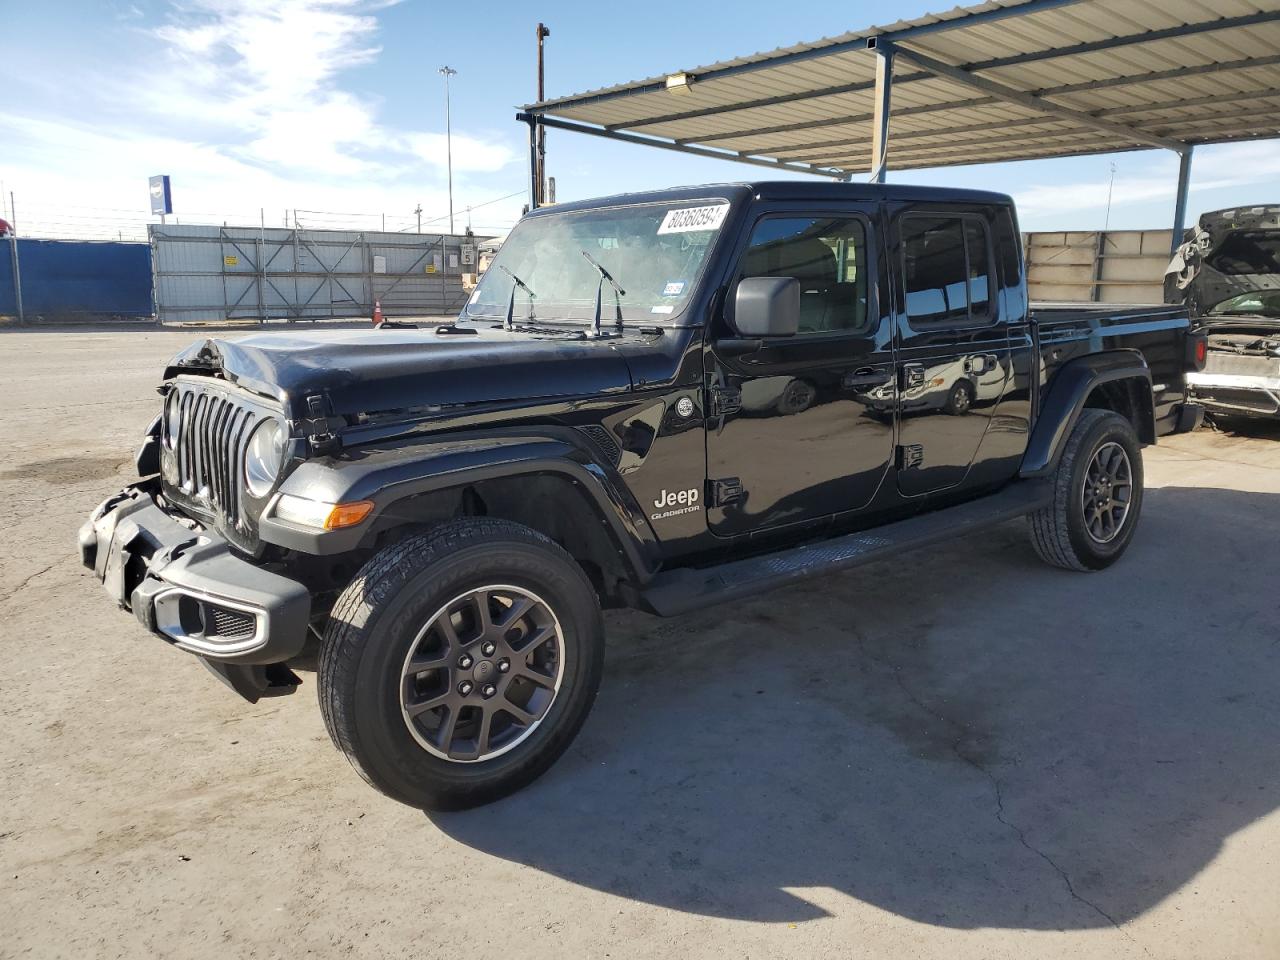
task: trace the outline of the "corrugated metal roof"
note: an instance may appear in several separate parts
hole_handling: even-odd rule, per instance
[[[528,112],[600,128],[599,132],[652,138],[656,142],[723,152],[727,158],[763,160],[828,174],[854,174],[870,170],[876,58],[867,40],[891,41],[899,54],[894,73],[887,167],[901,169],[1142,149],[1159,140],[1195,144],[1280,136],[1280,0],[993,0],[986,3],[681,71],[693,79],[685,93],[668,91],[667,74],[531,105]],[[974,86],[983,82],[1042,98],[1047,106],[1019,102]],[[913,55],[964,71],[943,76],[913,59]],[[1045,113],[1054,106],[1089,117]]]

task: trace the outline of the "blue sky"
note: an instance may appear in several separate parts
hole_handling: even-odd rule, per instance
[[[780,18],[777,2],[737,0],[731,5],[652,0],[633,6],[547,0],[535,8],[512,2],[468,4],[402,0],[46,0],[40,4],[1,0],[5,24],[0,113],[0,182],[15,193],[22,232],[138,235],[148,219],[146,177],[170,173],[177,218],[203,222],[280,222],[295,207],[304,226],[377,225],[386,213],[388,228],[409,228],[420,203],[424,222],[447,223],[442,64],[453,66],[454,191],[459,230],[467,222],[465,208],[527,189],[525,128],[513,120],[514,106],[534,99],[536,17],[548,22],[548,95],[555,96],[669,72],[948,7],[951,0],[807,5]],[[889,174],[895,181],[995,188],[1015,194],[1027,229],[1096,229],[1102,226],[1111,163],[1116,167],[1110,227],[1165,227],[1170,223],[1176,158],[1165,151]],[[551,131],[547,164],[563,200],[651,187],[759,176],[757,168]],[[1275,141],[1199,148],[1193,170],[1192,211],[1280,199],[1280,152]],[[505,230],[519,215],[523,194],[478,208],[470,215],[476,229]]]

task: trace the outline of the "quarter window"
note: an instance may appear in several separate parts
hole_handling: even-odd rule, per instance
[[[900,228],[903,249],[905,304],[907,313],[914,326],[963,326],[988,322],[992,316],[990,282],[989,245],[986,224],[978,217],[953,215],[927,216],[911,215],[902,218]]]
[[[795,277],[800,284],[800,334],[865,331],[868,320],[866,234],[862,221],[853,218],[767,217],[756,224],[741,264],[739,277]]]

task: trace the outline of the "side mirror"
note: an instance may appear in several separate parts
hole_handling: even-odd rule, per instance
[[[742,337],[783,337],[795,335],[799,329],[800,289],[798,280],[789,277],[747,277],[739,282],[735,297],[734,327]]]

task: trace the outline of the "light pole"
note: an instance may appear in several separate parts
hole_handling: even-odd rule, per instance
[[[449,205],[450,234],[454,233],[451,152],[451,132],[450,77],[456,75],[457,71],[446,65],[440,68],[438,72],[444,76],[446,92],[446,122],[447,158]]]

